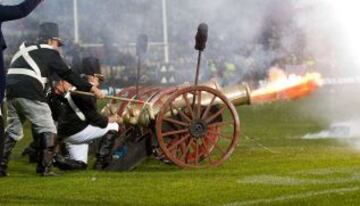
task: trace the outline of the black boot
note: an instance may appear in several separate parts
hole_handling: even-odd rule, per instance
[[[37,142],[35,142],[35,140],[29,144],[28,147],[26,147],[23,151],[21,155],[24,156],[22,157],[28,156],[29,162],[30,163],[36,163],[38,162],[39,152],[39,148]]]
[[[7,171],[7,167],[11,153],[16,144],[16,141],[8,135],[5,135],[4,137],[5,139],[3,145],[2,151],[0,151],[1,155],[0,162],[0,177],[3,177],[8,176]]]
[[[32,128],[32,136],[33,140],[29,145],[23,152],[22,155],[25,156],[27,155],[29,159],[29,163],[37,163],[39,159],[38,159],[40,156],[40,143],[41,135],[37,134],[33,126]]]
[[[61,170],[86,170],[87,166],[88,165],[84,162],[71,159],[63,157],[62,155],[58,154],[56,154],[54,158],[54,166],[60,169]]]
[[[111,159],[111,154],[114,144],[115,140],[118,136],[118,132],[116,131],[110,131],[103,137],[102,137],[97,155],[96,156],[97,158],[94,167],[94,169],[100,170],[106,168],[108,165]]]
[[[52,133],[43,133],[39,135],[40,139],[39,141],[40,145],[40,149],[38,162],[36,172],[43,176],[57,176],[57,174],[51,171],[53,162],[55,146],[55,143],[56,135]]]

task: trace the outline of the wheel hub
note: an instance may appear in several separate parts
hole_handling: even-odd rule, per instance
[[[202,138],[206,135],[208,130],[208,126],[206,122],[202,120],[193,120],[195,121],[191,122],[189,129],[190,134],[194,137],[197,138]]]

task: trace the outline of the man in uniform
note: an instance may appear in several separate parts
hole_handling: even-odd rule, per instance
[[[87,165],[89,143],[94,140],[101,138],[100,145],[95,166],[96,169],[102,169],[106,167],[111,157],[111,153],[115,140],[118,136],[119,126],[117,122],[118,119],[116,114],[109,117],[104,116],[97,112],[96,103],[96,99],[92,96],[81,95],[72,93],[70,91],[75,89],[67,82],[62,80],[58,84],[55,90],[58,94],[62,94],[65,100],[58,121],[58,131],[59,135],[63,140],[69,155],[68,159],[64,161],[57,161],[58,168],[75,169],[85,169]],[[100,66],[97,59],[90,57],[83,60],[83,69],[82,74],[86,80],[95,87],[98,87],[102,78],[100,74]]]
[[[23,43],[18,51],[14,56],[7,74],[7,86],[8,120],[8,127],[6,131],[4,148],[2,152],[2,157],[0,160],[0,176],[7,176],[7,166],[11,152],[15,146],[16,142],[23,138],[22,122],[26,119],[30,120],[40,147],[40,152],[37,165],[36,172],[44,176],[51,176],[55,175],[51,170],[57,130],[51,115],[51,111],[46,101],[46,93],[50,76],[55,74],[76,86],[79,90],[92,92],[99,98],[103,98],[104,94],[96,87],[83,80],[72,71],[68,67],[62,59],[58,50],[62,43],[59,37],[59,32],[57,24],[53,23],[44,23],[40,25],[40,30],[37,44],[31,44]]]
[[[0,4],[0,106],[2,105],[4,97],[5,85],[5,73],[3,56],[3,52],[6,48],[6,44],[4,39],[3,36],[1,28],[3,22],[19,19],[24,17],[30,14],[37,6],[42,0],[26,0],[21,3],[17,5],[13,6],[4,6]],[[0,110],[0,151],[2,150],[4,134],[3,135],[4,129],[4,125],[3,118],[1,112],[1,108]],[[1,158],[1,152],[0,154],[0,160]]]

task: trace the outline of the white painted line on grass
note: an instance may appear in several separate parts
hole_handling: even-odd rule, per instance
[[[310,182],[307,180],[305,180],[293,177],[289,177],[270,175],[256,175],[252,176],[248,176],[241,179],[237,181],[237,183],[242,184],[253,184],[272,185],[300,185],[307,184]]]
[[[357,173],[360,171],[360,167],[352,167],[338,168],[328,167],[330,168],[326,168],[312,169],[302,170],[294,171],[293,174],[302,174],[315,175],[319,175],[324,176],[322,175],[340,174],[350,174]]]
[[[314,191],[303,193],[291,195],[286,195],[273,198],[260,199],[245,201],[234,202],[232,203],[222,205],[224,206],[244,206],[262,204],[267,204],[275,202],[287,201],[291,200],[300,199],[311,198],[317,196],[332,194],[340,194],[345,193],[359,191],[360,187],[349,187],[347,188],[342,188],[334,189],[319,191]]]
[[[247,184],[268,185],[281,185],[285,186],[302,185],[314,185],[335,184],[348,183],[359,182],[360,180],[360,175],[356,174],[352,174],[347,177],[341,178],[322,179],[306,178],[305,178],[288,177],[284,176],[264,175],[250,176],[237,180],[237,183],[242,184]]]

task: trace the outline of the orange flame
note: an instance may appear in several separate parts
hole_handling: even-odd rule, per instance
[[[307,73],[303,76],[292,74],[288,75],[282,70],[278,68],[271,68],[269,71],[269,77],[267,85],[256,90],[252,92],[251,97],[253,103],[263,103],[276,101],[287,100],[295,100],[305,96],[309,95],[322,85],[323,80],[321,74],[316,72]]]

